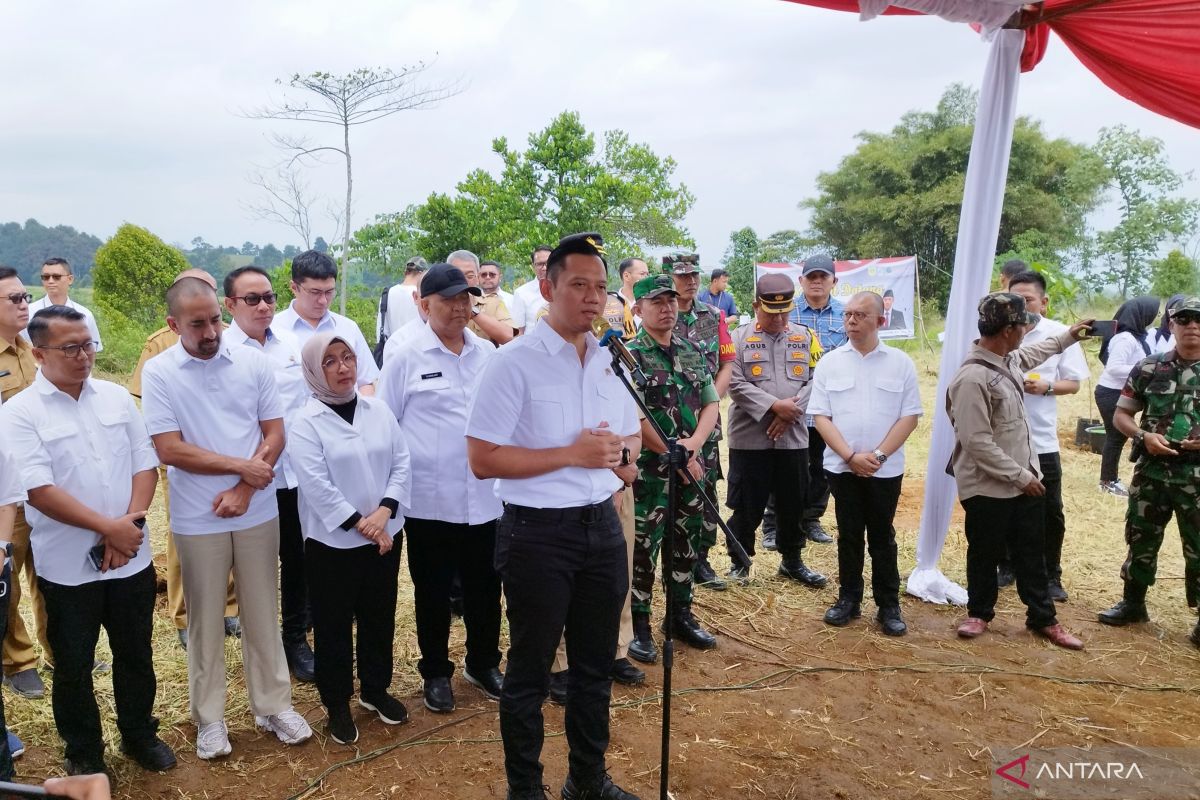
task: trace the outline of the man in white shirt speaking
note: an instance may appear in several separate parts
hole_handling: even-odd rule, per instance
[[[419,303],[428,320],[384,366],[378,393],[395,415],[408,441],[413,480],[411,505],[405,509],[409,572],[413,583],[417,636],[422,656],[417,666],[424,681],[424,705],[441,714],[455,709],[450,679],[455,668],[448,656],[451,582],[456,571],[461,578],[464,622],[467,630],[464,678],[491,699],[499,700],[503,677],[500,672],[500,581],[493,565],[497,522],[504,508],[495,493],[495,481],[475,478],[468,466],[465,433],[468,411],[486,363],[497,352],[492,344],[467,329],[474,300],[482,290],[469,286],[464,272],[448,264],[434,264],[422,278]]]
[[[158,459],[141,416],[129,393],[120,385],[90,378],[96,346],[82,313],[57,305],[33,315],[28,329],[40,369],[32,385],[3,406],[3,439],[21,456],[20,477],[28,496],[27,507],[39,587],[46,604],[48,637],[55,655],[52,703],[56,727],[65,744],[65,771],[70,775],[106,772],[103,735],[92,676],[97,639],[104,627],[114,656],[113,688],[122,750],[146,770],[161,771],[175,766],[175,755],[157,735],[158,721],[152,713],[156,690],[151,638],[156,582],[145,516],[156,489]]]
[[[143,405],[147,426],[172,486],[172,528],[181,564],[188,619],[188,674],[191,714],[197,728],[197,756],[206,760],[231,753],[225,720],[226,689],[223,616],[228,573],[233,568],[242,627],[242,648],[250,706],[258,726],[274,732],[283,743],[298,744],[312,736],[308,724],[291,707],[291,687],[278,624],[277,591],[279,533],[274,466],[285,445],[283,413],[270,360],[250,348],[222,342],[222,316],[214,289],[199,278],[183,278],[167,290],[168,325],[181,336],[178,343],[146,363],[143,374]]]
[[[825,442],[824,465],[834,497],[838,530],[839,598],[825,614],[825,623],[841,627],[859,616],[863,591],[864,543],[871,554],[873,598],[882,632],[896,637],[908,631],[900,613],[897,550],[893,521],[901,490],[904,467],[904,443],[916,427],[922,412],[915,367],[909,356],[879,340],[878,331],[886,321],[882,297],[873,292],[860,292],[852,297],[842,312],[849,344],[826,353],[816,371],[808,412]]]

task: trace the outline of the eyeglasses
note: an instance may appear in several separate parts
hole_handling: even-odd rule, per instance
[[[43,273],[40,277],[43,282],[57,281],[61,280],[65,280],[68,276],[67,274],[55,274]]]
[[[1200,323],[1200,315],[1177,313],[1171,317],[1171,321],[1182,327],[1185,327],[1193,323]]]
[[[322,297],[326,299],[331,299],[338,293],[336,288],[325,290],[318,290],[305,287],[300,287],[304,292],[314,299]]]
[[[16,294],[11,294],[7,295],[8,300],[14,305],[26,304],[32,302],[33,296],[28,293],[18,293]]]
[[[95,353],[97,346],[97,342],[93,341],[89,341],[81,344],[73,344],[58,346],[34,346],[40,350],[58,350],[67,358],[76,358],[82,353],[89,355]]]
[[[481,272],[479,275],[480,278],[488,278],[499,277],[499,273],[493,272]]]
[[[858,321],[862,321],[874,315],[866,312],[847,310],[842,313],[843,319],[852,319]]]
[[[240,300],[248,306],[254,307],[258,306],[260,302],[264,302],[274,307],[278,295],[273,292],[267,292],[262,294],[252,293],[242,296],[228,296],[228,299]]]
[[[336,365],[355,366],[358,358],[353,352],[350,352],[340,358],[334,357],[325,358],[321,363],[322,369],[330,369]]]

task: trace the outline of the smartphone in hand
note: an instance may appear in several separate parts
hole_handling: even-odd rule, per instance
[[[101,571],[103,563],[105,551],[105,544],[102,542],[96,545],[88,551],[88,559],[96,571]],[[139,528],[145,528],[145,517],[134,521],[134,524]]]
[[[1088,337],[1099,337],[1103,338],[1113,336],[1116,331],[1116,320],[1095,320],[1086,328]]]

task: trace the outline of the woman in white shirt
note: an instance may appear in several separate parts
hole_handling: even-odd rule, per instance
[[[409,452],[394,415],[383,402],[357,395],[357,360],[351,343],[339,335],[324,331],[313,335],[302,348],[303,370],[313,395],[297,414],[287,446],[298,481],[298,503],[305,541],[306,573],[313,624],[317,690],[329,717],[329,733],[337,743],[352,744],[359,736],[348,706],[354,687],[354,628],[357,623],[357,670],[360,686],[359,703],[390,725],[404,723],[408,715],[403,704],[387,692],[393,677],[393,646],[401,529],[405,520],[396,511],[410,503]]]
[[[1114,427],[1113,418],[1117,401],[1133,367],[1153,352],[1148,330],[1160,310],[1158,297],[1144,296],[1130,299],[1118,309],[1114,317],[1117,323],[1115,335],[1101,346],[1100,358],[1105,366],[1094,393],[1096,404],[1104,424],[1106,435],[1102,456],[1100,483],[1100,490],[1119,496],[1128,496],[1128,490],[1119,479],[1119,460],[1127,438]]]

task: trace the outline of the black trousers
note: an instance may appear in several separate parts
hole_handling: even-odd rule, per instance
[[[1065,533],[1065,519],[1062,497],[1062,475],[1060,455],[1055,452],[1039,454],[1039,469],[1042,474],[1041,481],[1045,487],[1044,506],[1044,551],[1045,563],[1048,579],[1059,582],[1062,575],[1061,556]],[[1012,548],[1013,544],[1011,538],[1008,543],[1005,563],[1011,566],[1013,559]]]
[[[3,700],[3,692],[0,692],[0,738],[4,739],[0,743],[0,780],[11,780],[15,773],[15,768],[7,740],[7,731]],[[10,600],[9,589],[11,581],[11,559],[6,558],[3,569],[0,573],[0,642],[6,637],[8,624],[7,619]]]
[[[501,616],[500,606],[501,584],[494,566],[496,521],[472,525],[408,518],[404,527],[408,542],[408,569],[414,588],[414,603],[418,643],[421,653],[417,668],[424,679],[453,676],[454,666],[448,656],[451,587],[456,573],[461,577],[464,622],[466,629],[466,666],[474,676],[500,665],[499,641]]]
[[[1094,392],[1094,398],[1106,431],[1101,464],[1100,482],[1116,481],[1119,477],[1119,462],[1127,437],[1116,429],[1113,420],[1118,399],[1120,398],[1121,390],[1101,386],[1097,386]]]
[[[802,515],[802,525],[819,521],[828,508],[830,496],[830,486],[824,470],[823,462],[826,446],[823,439],[815,427],[809,427],[808,461],[808,482],[806,492],[805,506]]]
[[[1044,498],[1020,495],[1011,499],[976,496],[960,501],[966,513],[965,529],[967,544],[968,615],[988,621],[994,618],[994,607],[998,592],[996,568],[1010,539],[1012,543],[1013,563],[1019,597],[1027,606],[1026,626],[1035,629],[1056,624],[1055,607],[1049,596],[1044,554]]]
[[[878,608],[898,607],[900,582],[897,561],[897,548],[893,523],[901,489],[902,475],[890,478],[860,477],[850,472],[826,474],[834,497],[838,532],[837,542],[840,590],[838,596],[860,604],[864,591],[864,545],[871,555],[873,600]]]
[[[276,491],[279,515],[280,602],[282,639],[285,647],[306,641],[309,616],[307,584],[305,574],[304,543],[298,509],[298,494],[296,489],[280,489]]]
[[[130,576],[70,586],[53,583],[41,577],[37,579],[47,610],[47,637],[55,656],[52,705],[56,727],[65,744],[65,757],[74,761],[99,759],[105,748],[93,681],[95,651],[101,627],[105,628],[113,655],[112,676],[118,728],[124,742],[135,747],[149,742],[156,734],[159,723],[152,713],[156,690],[156,678],[153,666],[152,623],[157,580],[152,565]]]
[[[618,638],[620,615],[629,588],[628,553],[618,514],[611,499],[595,505],[569,509],[541,509],[508,505],[498,525],[495,565],[503,583],[510,634],[510,647],[500,703],[500,723],[509,788],[516,792],[535,790],[543,785],[540,757],[544,736],[542,705],[548,693],[550,668],[564,629],[569,667],[565,725],[571,776],[586,783],[605,772],[605,754],[609,741],[610,670]]]
[[[809,460],[805,449],[788,449],[752,450],[731,448],[729,452],[729,474],[726,504],[733,512],[727,523],[748,555],[755,555],[756,531],[763,520],[768,498],[774,497],[778,549],[785,560],[799,557],[805,540],[800,526],[808,477]],[[750,567],[750,563],[742,563],[731,547],[730,557],[741,566]]]
[[[347,704],[353,693],[355,652],[361,697],[371,697],[387,691],[393,676],[393,644],[397,595],[397,583],[402,536],[398,534],[390,551],[382,556],[374,544],[345,549],[334,548],[312,539],[305,541],[305,564],[312,609],[316,684],[322,703],[328,708]],[[357,642],[353,635],[357,626]]]

